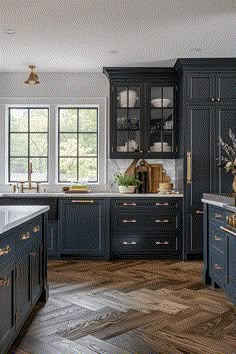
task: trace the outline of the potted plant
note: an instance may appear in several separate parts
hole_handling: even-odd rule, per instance
[[[219,137],[219,144],[221,145],[227,156],[228,157],[221,157],[222,162],[224,167],[226,171],[226,173],[230,173],[233,174],[234,178],[233,179],[233,185],[232,183],[233,192],[236,192],[236,139],[235,134],[231,131],[233,130],[229,129],[229,136],[232,142],[232,146],[230,146],[226,143],[223,141],[221,137]]]
[[[114,176],[115,181],[118,185],[119,191],[121,193],[134,193],[136,188],[137,187],[142,183],[133,175],[130,176],[119,173]]]

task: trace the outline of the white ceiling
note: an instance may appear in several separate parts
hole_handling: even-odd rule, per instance
[[[191,57],[234,57],[236,40],[235,32],[236,8],[236,0],[0,0],[0,71],[26,71],[29,64],[35,64],[39,72],[45,71],[52,72],[101,72],[103,66],[172,66],[176,58]],[[11,35],[4,33],[8,29],[15,29],[16,33]],[[194,48],[201,48],[203,51],[193,51]]]

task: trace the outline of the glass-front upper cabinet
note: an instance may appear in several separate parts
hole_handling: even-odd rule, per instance
[[[143,151],[143,138],[142,134],[143,128],[144,106],[143,93],[143,85],[132,85],[113,86],[114,95],[113,100],[112,115],[113,117],[111,126],[112,136],[112,153],[118,153],[125,157],[131,153],[132,155],[140,155]]]
[[[176,83],[175,73],[173,68],[104,68],[103,71],[110,80],[110,158],[176,158],[176,124],[175,105]]]
[[[175,133],[174,100],[174,87],[172,86],[164,87],[166,86],[150,86],[150,98],[149,105],[150,103],[149,126],[149,146],[148,151],[151,153],[174,153],[176,149],[175,142]]]

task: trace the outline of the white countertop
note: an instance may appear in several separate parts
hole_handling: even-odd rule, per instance
[[[222,202],[207,200],[209,199],[201,199],[202,202],[208,204],[209,204],[223,208],[229,204],[222,203]]]
[[[49,210],[49,206],[0,206],[0,234],[1,234],[15,227],[20,225],[41,214],[48,211]]]
[[[0,197],[20,197],[18,198],[27,197],[75,197],[73,198],[80,197],[116,197],[135,198],[139,197],[143,198],[148,197],[156,198],[167,197],[183,197],[183,194],[179,193],[180,194],[169,194],[147,193],[140,193],[126,194],[122,194],[118,192],[99,192],[77,193],[72,193],[56,192],[52,193],[48,192],[38,193],[9,193],[5,192],[7,193],[0,193]]]

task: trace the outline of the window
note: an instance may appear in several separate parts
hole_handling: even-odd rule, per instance
[[[98,181],[98,108],[77,108],[70,108],[60,107],[58,110],[58,156],[59,160],[58,167],[58,182],[84,181],[94,183]]]
[[[29,181],[29,169],[30,161],[32,161],[32,174],[31,179],[35,182],[48,182],[48,132],[49,112],[48,108],[22,108],[11,107],[9,110],[9,154],[8,152],[9,160],[9,182],[25,181]]]

